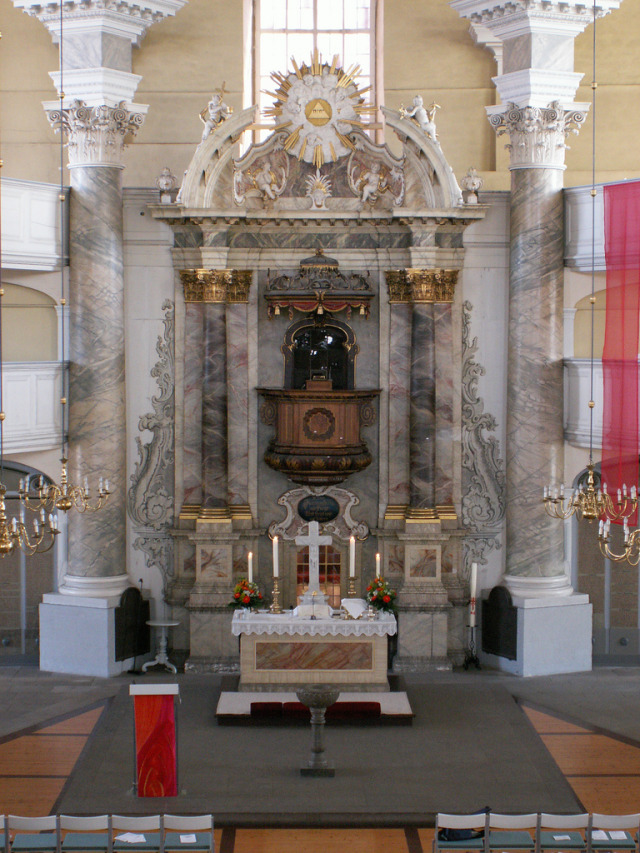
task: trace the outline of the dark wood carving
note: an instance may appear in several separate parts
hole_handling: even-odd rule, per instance
[[[361,435],[361,428],[375,422],[374,402],[380,390],[332,390],[321,380],[317,382],[307,381],[305,389],[257,389],[266,401],[263,411],[271,413],[275,407],[275,423],[276,433],[263,457],[269,466],[285,474],[295,483],[310,485],[327,485],[339,483],[351,474],[364,469],[371,463],[372,457]],[[273,423],[271,418],[266,423]]]

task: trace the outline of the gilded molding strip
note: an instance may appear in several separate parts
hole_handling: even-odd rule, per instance
[[[454,302],[455,288],[458,278],[458,270],[433,269],[433,270],[409,268],[408,269],[392,270],[385,271],[390,303],[449,303]]]
[[[179,272],[184,291],[184,298],[186,303],[247,303],[253,275],[251,270],[224,270],[186,269]]]
[[[454,505],[439,505],[434,508],[418,508],[405,505],[390,505],[387,506],[384,517],[385,521],[401,520],[405,520],[410,523],[421,523],[432,522],[442,520],[457,520],[457,514]]]

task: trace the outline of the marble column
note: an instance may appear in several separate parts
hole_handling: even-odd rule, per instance
[[[230,506],[249,506],[249,386],[248,373],[249,365],[248,342],[248,305],[245,303],[227,305],[226,324],[227,331],[226,376],[228,395],[227,405],[228,495],[227,499]]]
[[[389,420],[388,437],[389,475],[388,504],[394,506],[408,506],[410,501],[409,485],[410,457],[409,445],[411,354],[411,307],[408,296],[391,301],[390,295],[389,374]]]
[[[411,335],[410,412],[410,505],[416,508],[430,508],[435,506],[435,343],[433,305],[419,302],[413,305]]]
[[[204,310],[203,323],[203,340],[204,346],[203,361],[202,410],[202,507],[203,511],[227,506],[227,399],[226,376],[226,352],[227,340],[224,303],[212,304],[208,303],[203,306]]]
[[[435,385],[436,389],[435,414],[435,504],[440,507],[453,505],[453,478],[454,474],[453,433],[454,406],[453,395],[454,353],[452,322],[452,303],[436,303],[434,308],[435,358]]]
[[[144,111],[106,106],[92,107],[76,100],[69,107],[48,109],[50,123],[67,137],[71,183],[70,208],[70,275],[69,472],[72,483],[87,480],[95,492],[100,476],[109,480],[112,493],[106,505],[97,512],[70,512],[68,566],[61,592],[79,595],[117,595],[128,586],[125,543],[126,454],[124,327],[123,226],[121,173],[124,138],[138,130],[144,119]]]
[[[75,586],[73,578],[113,578],[126,587],[125,518],[126,472],[123,239],[121,169],[112,166],[90,167],[75,166],[71,171],[70,234],[70,324],[69,423],[69,452],[71,477],[87,477],[91,487],[96,489],[99,476],[109,480],[112,493],[105,506],[96,513],[71,513],[69,520],[69,562],[65,584],[67,588]]]
[[[546,108],[512,106],[489,119],[499,133],[509,133],[511,144],[511,209],[507,400],[507,548],[506,583],[513,593],[528,595],[570,594],[572,590],[564,570],[563,526],[548,516],[540,497],[545,484],[562,481],[564,471],[563,402],[563,221],[562,176],[566,134],[579,127],[586,117],[583,111],[565,111],[556,105]]]

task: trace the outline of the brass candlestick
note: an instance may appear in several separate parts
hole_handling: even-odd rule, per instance
[[[349,576],[347,595],[348,598],[353,598],[357,597],[355,582],[356,579],[354,574],[354,576]]]
[[[270,611],[275,614],[280,614],[283,612],[281,604],[280,596],[279,581],[278,577],[273,577],[273,593],[272,597],[273,599]]]

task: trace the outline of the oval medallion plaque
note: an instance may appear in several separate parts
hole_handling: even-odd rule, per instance
[[[333,497],[326,495],[308,495],[298,503],[297,511],[301,518],[308,522],[313,521],[324,523],[332,520],[338,516],[340,509],[339,504]]]

